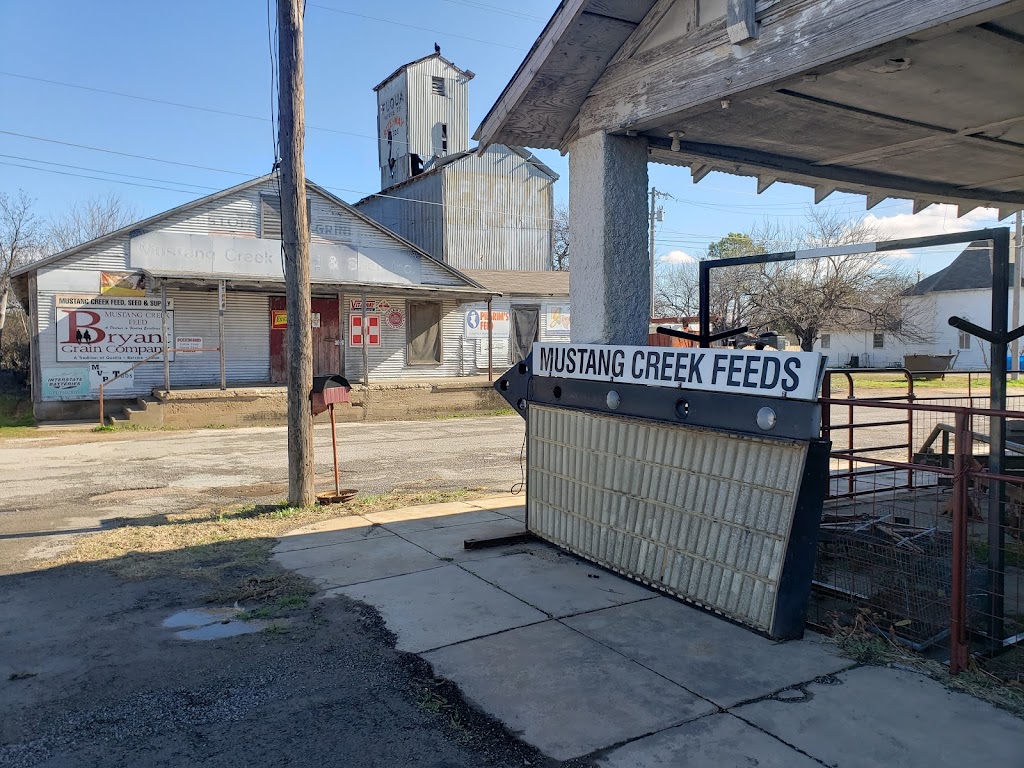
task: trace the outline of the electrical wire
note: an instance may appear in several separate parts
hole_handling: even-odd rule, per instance
[[[529,49],[519,46],[515,46],[504,43],[476,38],[416,25],[399,22],[393,20],[376,17],[323,5],[316,3],[309,3],[308,6],[336,13],[415,30],[419,32],[428,32],[439,35],[518,51],[526,51]]]
[[[112,96],[179,108],[261,122],[268,122],[268,117],[202,106],[198,105],[83,85],[79,84],[4,71],[0,71],[0,76],[2,76]],[[380,138],[374,135],[307,124],[307,129],[331,134],[363,138],[380,142]],[[410,142],[398,142],[408,144]],[[272,91],[271,97],[275,96]],[[273,123],[272,118],[269,122]]]
[[[547,21],[542,17],[536,16],[520,12],[468,0],[442,0],[448,3],[507,16],[523,20],[536,21]]]

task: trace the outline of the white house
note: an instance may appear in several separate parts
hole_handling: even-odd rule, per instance
[[[831,366],[876,367],[901,367],[907,355],[952,355],[951,367],[962,370],[989,368],[991,361],[989,344],[948,325],[949,317],[959,316],[987,328],[991,319],[992,252],[989,241],[974,241],[948,267],[921,280],[907,292],[907,322],[922,330],[919,339],[908,339],[882,329],[866,326],[823,329],[813,348],[827,355]]]

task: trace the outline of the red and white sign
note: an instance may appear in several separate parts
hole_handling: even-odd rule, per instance
[[[366,345],[372,347],[377,347],[381,346],[380,324],[380,316],[376,314],[368,314],[365,316],[366,322]],[[349,347],[361,347],[363,344],[363,330],[362,325],[363,315],[352,313],[350,317]]]

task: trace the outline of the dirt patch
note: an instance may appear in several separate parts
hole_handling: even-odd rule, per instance
[[[306,578],[277,566],[269,557],[278,532],[329,517],[481,495],[466,492],[422,494],[396,493],[358,499],[343,507],[300,509],[252,505],[236,509],[206,509],[125,521],[121,527],[87,537],[39,571],[0,578],[0,614],[20,617],[0,627],[0,766],[203,766],[343,764],[354,767],[466,768],[556,765],[464,699],[453,684],[434,678],[430,667],[416,656],[396,651],[394,638],[373,609],[342,597],[310,602],[317,589]],[[181,640],[161,625],[172,613],[200,606],[238,606],[240,619],[266,624],[262,632],[198,643]]]
[[[416,658],[396,651],[377,614],[341,597],[292,612],[289,625],[248,635],[200,643],[181,641],[158,625],[175,609],[200,602],[207,593],[192,580],[156,579],[125,584],[95,566],[78,565],[4,579],[0,606],[25,609],[23,625],[3,630],[0,656],[19,667],[0,678],[0,766],[202,766],[343,765],[353,768],[469,768],[555,765],[471,706]],[[69,592],[89,600],[68,601]]]

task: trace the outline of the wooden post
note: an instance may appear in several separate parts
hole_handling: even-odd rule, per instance
[[[161,331],[163,342],[164,390],[169,393],[171,387],[170,383],[168,346],[168,331],[167,300],[166,283],[161,280],[161,301],[162,305],[161,324]]]
[[[302,4],[300,0],[277,0],[279,67],[279,115],[281,231],[285,266],[288,346],[288,409],[289,505],[308,506],[315,501],[313,474],[313,434],[309,398],[312,385],[312,352],[309,235],[304,162],[304,69]]]
[[[226,390],[226,369],[225,346],[225,319],[226,297],[226,284],[224,280],[220,280],[218,288],[219,320],[219,349],[220,371],[220,390]]]

